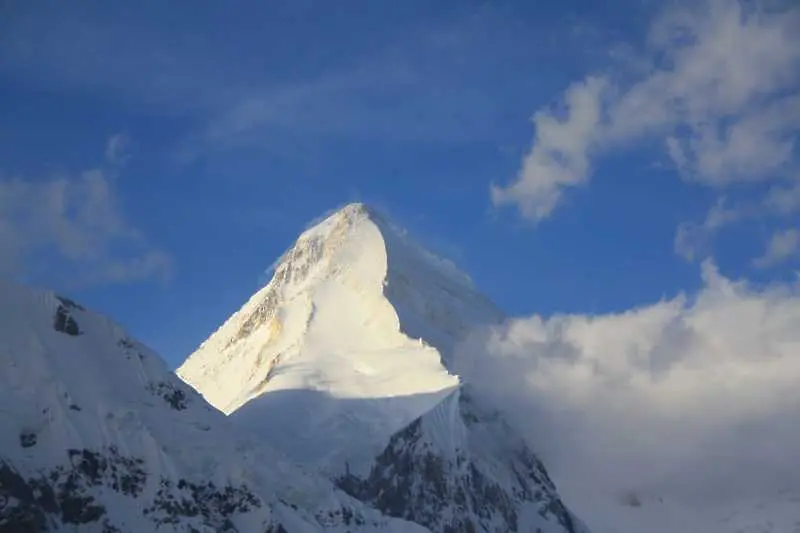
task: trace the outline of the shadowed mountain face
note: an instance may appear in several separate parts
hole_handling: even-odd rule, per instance
[[[473,399],[450,369],[452,349],[471,329],[501,322],[504,316],[452,263],[432,255],[371,208],[356,203],[341,209],[304,233],[278,263],[270,283],[254,295],[184,362],[177,373],[243,430],[285,452],[291,458],[326,473],[349,494],[388,515],[410,520],[436,531],[577,533],[586,530],[567,510],[539,460],[493,409]]]
[[[387,514],[422,524],[434,531],[452,532],[463,531],[509,532],[524,531],[581,533],[587,529],[563,504],[543,465],[523,441],[503,421],[499,414],[481,411],[470,396],[467,387],[452,394],[436,407],[394,435],[385,449],[375,460],[368,476],[361,478],[350,473],[338,478],[337,483],[343,490]]]

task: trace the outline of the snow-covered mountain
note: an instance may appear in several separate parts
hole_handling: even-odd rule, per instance
[[[797,492],[765,496],[754,501],[689,504],[673,494],[632,493],[622,499],[583,479],[567,479],[565,501],[535,451],[536,442],[525,442],[494,408],[451,372],[454,346],[469,329],[500,322],[505,318],[453,265],[427,252],[375,211],[358,204],[344,207],[304,233],[278,263],[271,283],[259,291],[186,361],[178,372],[227,417],[169,370],[159,356],[129,336],[113,322],[53,293],[0,283],[0,513],[0,533],[48,532],[219,532],[296,533],[329,531],[358,533],[491,532],[587,533],[587,526],[569,510],[577,510],[596,533],[800,533]]]
[[[471,326],[502,320],[502,314],[472,286],[471,281],[448,263],[423,250],[376,212],[361,204],[351,204],[304,232],[278,263],[272,281],[256,294],[189,357],[176,373],[196,389],[213,405],[253,429],[274,433],[278,427],[282,436],[273,443],[295,459],[339,472],[346,461],[355,472],[366,468],[365,459],[378,453],[393,433],[436,405],[458,386],[458,378],[447,370],[446,360],[455,341]]]
[[[0,283],[0,520],[0,531],[7,533],[80,531],[104,533],[175,532],[256,532],[260,533],[338,531],[385,532],[428,531],[419,525],[385,516],[335,488],[329,480],[302,470],[261,443],[239,438],[230,421],[174,375],[157,355],[129,336],[116,324],[56,294]]]
[[[505,316],[452,264],[428,252],[374,210],[362,204],[350,204],[303,233],[277,264],[273,279],[228,320],[178,368],[178,375],[231,417],[233,422],[284,452],[289,457],[325,472],[350,494],[388,515],[412,520],[437,532],[583,532],[585,528],[567,509],[534,453],[491,408],[477,404],[450,369],[454,346],[471,328],[499,323]]]

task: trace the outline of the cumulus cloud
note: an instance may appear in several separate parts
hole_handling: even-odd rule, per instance
[[[776,285],[758,288],[721,276],[712,263],[704,262],[702,269],[704,287],[694,296],[683,295],[620,313],[594,316],[572,315],[515,319],[500,327],[476,333],[456,350],[456,368],[465,380],[503,407],[539,451],[566,496],[595,490],[615,499],[632,492],[644,499],[662,497],[694,504],[738,498],[761,498],[781,490],[800,486],[800,388],[800,285]]]
[[[72,285],[119,282],[156,276],[162,278],[168,275],[170,268],[170,258],[166,253],[151,246],[143,235],[125,219],[121,212],[115,190],[114,174],[121,159],[121,137],[115,136],[108,141],[106,156],[111,168],[101,167],[84,171],[76,176],[57,176],[42,180],[23,179],[19,177],[0,179],[0,274],[9,277],[36,277],[44,269],[43,275],[68,277]]]
[[[661,139],[668,155],[684,178],[720,189],[736,182],[752,183],[781,177],[793,166],[795,136],[800,129],[800,31],[800,8],[791,5],[783,10],[757,9],[737,0],[710,0],[681,7],[672,7],[657,17],[650,29],[646,57],[636,58],[637,71],[632,75],[618,73],[591,77],[568,88],[564,96],[564,110],[543,109],[536,113],[533,121],[537,131],[532,146],[515,181],[506,187],[493,187],[492,194],[495,204],[516,204],[524,215],[536,221],[551,215],[568,189],[587,182],[591,176],[592,158],[607,151],[629,148],[645,139]]]

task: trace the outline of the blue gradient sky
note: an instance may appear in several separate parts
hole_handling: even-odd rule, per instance
[[[699,261],[710,256],[724,275],[760,282],[793,280],[800,264],[798,156],[800,49],[797,7],[772,1],[742,9],[736,1],[678,4],[663,12],[661,2],[622,0],[601,4],[582,1],[253,2],[192,4],[81,2],[9,2],[0,7],[0,271],[3,275],[58,289],[117,319],[175,366],[255,290],[264,271],[312,219],[343,203],[363,200],[383,210],[424,243],[456,261],[499,306],[514,314],[619,311],[701,287]],[[592,94],[584,80],[592,74],[605,81],[603,92]],[[753,57],[725,44],[744,40]],[[563,140],[556,140],[554,120],[562,122]],[[570,86],[586,99],[570,100]],[[491,195],[493,184],[508,193]]]

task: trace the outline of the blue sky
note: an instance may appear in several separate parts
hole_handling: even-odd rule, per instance
[[[265,270],[310,220],[343,203],[359,200],[376,205],[434,249],[454,259],[499,306],[514,314],[603,313],[648,304],[702,287],[699,262],[710,257],[724,275],[760,283],[793,281],[800,266],[800,177],[797,141],[800,119],[800,14],[791,1],[677,3],[617,0],[612,3],[495,1],[297,2],[202,3],[189,8],[160,3],[46,2],[5,3],[0,14],[0,274],[66,292],[116,319],[176,365],[255,290]]]

